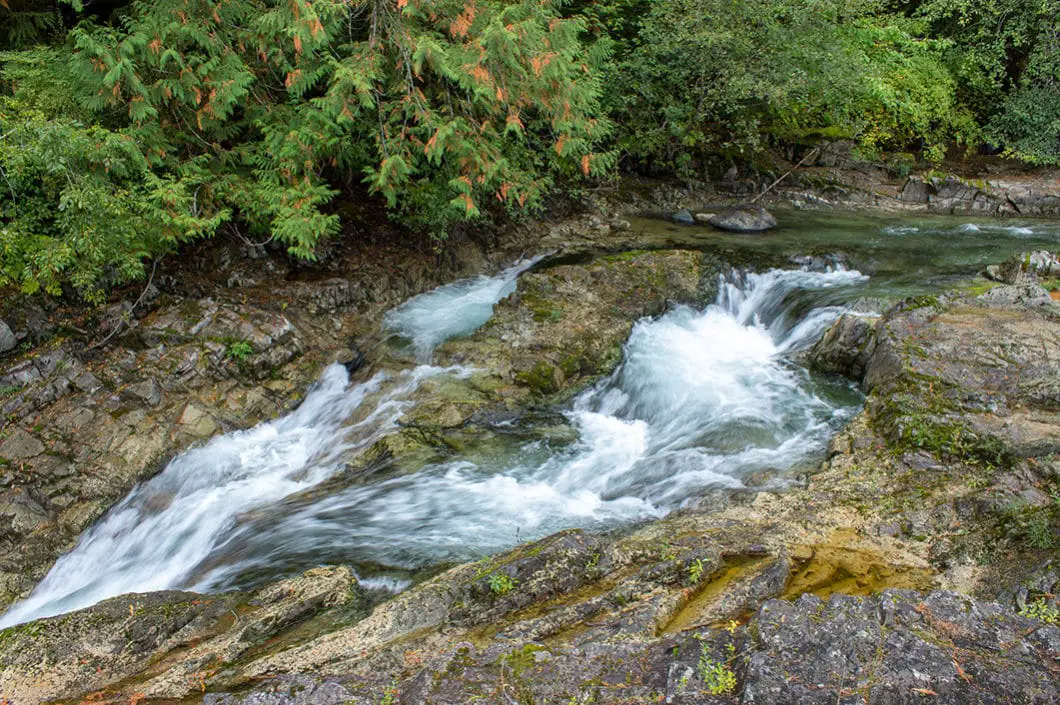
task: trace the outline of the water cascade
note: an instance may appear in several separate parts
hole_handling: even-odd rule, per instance
[[[330,366],[296,412],[245,431],[227,434],[175,458],[162,473],[138,486],[84,535],[73,550],[61,558],[29,597],[0,618],[0,627],[79,608],[118,594],[172,588],[218,591],[323,563],[345,562],[356,566],[364,584],[401,589],[410,570],[479,557],[566,527],[604,528],[664,513],[697,499],[712,488],[787,482],[793,470],[818,462],[832,433],[856,411],[861,399],[848,383],[815,378],[788,357],[812,342],[840,312],[841,291],[866,279],[856,272],[771,271],[759,274],[735,274],[722,282],[717,301],[701,310],[679,305],[659,318],[637,323],[625,347],[624,362],[610,377],[578,396],[563,413],[578,437],[574,443],[520,442],[490,459],[461,458],[407,475],[381,474],[327,490],[348,459],[394,428],[419,383],[432,376],[467,374],[466,370],[425,365],[350,385],[341,366]],[[465,280],[410,301],[387,315],[386,324],[412,341],[422,359],[442,340],[471,332],[488,319],[492,304],[512,291],[525,262],[494,277]]]

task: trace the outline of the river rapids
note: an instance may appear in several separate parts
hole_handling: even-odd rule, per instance
[[[394,430],[422,381],[444,375],[468,375],[468,369],[430,365],[432,349],[444,340],[472,332],[488,320],[494,303],[513,291],[518,274],[533,263],[525,262],[498,275],[460,281],[416,298],[387,314],[386,326],[411,343],[421,364],[351,384],[343,367],[330,365],[297,410],[284,417],[214,439],[175,458],[161,473],[140,485],[102,517],[54,567],[31,594],[0,618],[1,627],[80,608],[123,593],[170,589],[222,591],[324,563],[346,562],[356,567],[364,586],[388,590],[402,590],[417,570],[481,557],[570,526],[604,529],[658,516],[695,501],[713,489],[788,482],[796,471],[819,462],[833,433],[857,411],[862,399],[849,383],[814,376],[793,362],[793,354],[808,347],[843,310],[838,304],[867,278],[855,271],[772,270],[761,273],[734,273],[722,280],[716,302],[701,309],[678,305],[658,318],[638,321],[625,347],[623,361],[611,376],[583,392],[561,411],[576,436],[574,442],[521,441],[487,458],[461,458],[407,475],[379,472],[354,483],[336,483],[348,460]]]

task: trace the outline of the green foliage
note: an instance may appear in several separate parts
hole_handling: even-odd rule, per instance
[[[0,285],[15,283],[28,293],[42,290],[56,295],[67,282],[91,300],[99,297],[103,287],[143,277],[143,261],[210,226],[206,221],[168,212],[181,191],[171,179],[154,174],[134,136],[85,122],[85,115],[62,90],[71,81],[59,50],[39,49],[4,56],[1,78],[12,92],[0,100],[0,119],[5,129],[0,145],[0,220]]]
[[[238,363],[245,363],[253,353],[253,348],[251,344],[245,341],[238,341],[228,345],[226,349],[226,357],[234,360]]]
[[[62,18],[60,12],[60,3],[67,5],[70,9],[80,12],[83,8],[80,0],[61,0],[57,2],[37,0],[0,0],[0,49],[21,48],[45,40],[56,35],[62,27]]]
[[[1056,13],[1051,23],[1042,28],[1036,48],[1028,58],[1027,66],[1016,87],[1003,103],[999,112],[992,117],[986,128],[987,135],[996,142],[1005,146],[1008,155],[1036,165],[1060,165],[1060,12]]]
[[[866,154],[900,149],[892,170],[907,174],[919,155],[935,161],[951,146],[988,139],[1010,155],[1036,165],[1060,165],[1060,20],[1053,0],[921,0],[912,4],[859,0],[426,0],[161,0],[84,8],[78,0],[0,0],[0,212],[0,285],[100,300],[109,287],[144,277],[144,261],[161,257],[189,241],[229,231],[284,244],[293,256],[312,259],[318,243],[343,229],[332,200],[373,195],[396,221],[441,239],[460,223],[536,210],[558,185],[611,173],[621,152],[638,162],[690,175],[709,157],[748,161],[769,144],[800,145],[822,139],[857,139]]]
[[[711,658],[709,645],[703,643],[697,670],[708,692],[713,695],[720,695],[733,692],[737,684],[735,673],[723,662]]]
[[[501,596],[507,594],[517,587],[517,581],[505,573],[492,573],[488,579],[488,585],[492,593]]]
[[[702,559],[697,559],[690,563],[688,567],[688,573],[689,583],[694,586],[698,585],[703,576],[705,570],[705,566]]]
[[[392,685],[385,690],[379,702],[379,705],[394,705],[397,703],[400,696],[400,692],[396,686],[397,685]]]
[[[1017,500],[1003,507],[999,515],[1001,529],[1007,535],[1030,548],[1041,549],[1050,549],[1056,546],[1057,523],[1060,518],[1060,502],[1055,500],[1051,505],[1035,506],[1024,500]]]
[[[926,21],[933,35],[946,41],[944,62],[957,83],[958,99],[971,110],[984,127],[987,138],[1004,147],[1007,154],[1034,164],[1060,164],[1060,26],[1060,12],[1053,0],[926,0],[917,7],[916,15]]]
[[[772,139],[792,140],[812,135],[856,138],[870,148],[899,147],[919,138],[927,142],[929,156],[940,157],[948,139],[968,140],[976,129],[968,114],[955,104],[952,80],[941,62],[939,44],[920,37],[921,26],[911,20],[879,13],[875,2],[768,0],[665,0],[654,4],[641,29],[634,49],[611,69],[619,88],[611,105],[622,128],[619,143],[634,156],[679,167],[688,166],[695,155],[712,153],[746,158]]]
[[[596,68],[608,54],[606,42],[583,42],[584,20],[559,18],[553,1],[380,0],[232,0],[219,4],[167,0],[132,3],[117,24],[82,23],[69,33],[69,47],[36,50],[3,67],[9,94],[0,105],[6,132],[0,162],[4,175],[3,282],[56,293],[68,282],[90,298],[107,285],[143,276],[142,260],[228,226],[285,243],[292,255],[312,259],[316,243],[339,230],[338,217],[326,208],[339,189],[361,180],[405,223],[443,237],[454,222],[477,218],[492,210],[522,211],[538,206],[556,179],[601,175],[613,167],[615,155],[597,149],[610,127],[596,113],[601,84]]]
[[[1060,624],[1060,609],[1050,603],[1043,597],[1040,597],[1033,601],[1028,601],[1020,611],[1019,614],[1030,619],[1034,619],[1052,625],[1056,625]]]

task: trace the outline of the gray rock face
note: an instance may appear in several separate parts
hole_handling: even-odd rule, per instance
[[[876,322],[876,318],[846,314],[841,317],[810,350],[808,359],[812,368],[825,373],[842,374],[857,379],[862,377],[875,346],[873,331]]]
[[[419,650],[406,651],[403,677],[388,681],[381,672],[319,674],[311,671],[270,677],[237,694],[207,694],[203,702],[212,705],[290,705],[397,702],[420,705],[480,702],[620,704],[662,702],[684,705],[712,703],[825,705],[875,703],[899,705],[929,702],[957,705],[1008,703],[1035,705],[1053,703],[1060,693],[1049,663],[1057,656],[1060,628],[1024,618],[993,604],[946,592],[888,590],[875,597],[833,595],[827,602],[808,594],[795,601],[770,600],[759,608],[746,626],[726,634],[725,629],[639,639],[600,639],[560,645],[551,640],[499,643],[483,649],[465,641],[422,664]],[[496,699],[498,693],[516,693],[519,699]]]
[[[162,396],[161,389],[158,384],[154,379],[147,379],[147,380],[129,385],[121,394],[121,398],[131,401],[144,404],[151,407],[155,407],[161,402]]]
[[[841,140],[837,141],[824,143],[821,147],[819,154],[815,161],[816,166],[835,167],[846,167],[857,161],[854,157],[854,152],[857,146],[856,142],[848,140]]]
[[[11,329],[6,322],[0,320],[0,353],[4,353],[13,349],[17,346],[18,342],[16,337]]]
[[[35,703],[57,697],[76,697],[141,672],[156,655],[184,649],[183,659],[158,669],[135,686],[147,699],[174,693],[181,697],[194,693],[205,664],[231,661],[315,611],[342,606],[357,599],[357,587],[349,568],[321,567],[271,585],[253,593],[229,593],[211,596],[175,591],[122,595],[70,614],[35,622],[31,631],[16,627],[0,632],[0,691],[12,705]],[[336,702],[331,700],[296,700],[300,703]],[[278,702],[260,698],[255,703]]]
[[[745,206],[736,208],[714,216],[708,220],[709,224],[717,228],[725,231],[746,233],[761,232],[777,227],[777,221],[765,208],[754,206]]]
[[[1001,285],[980,296],[946,296],[906,302],[886,313],[875,328],[876,346],[865,368],[864,385],[874,396],[868,405],[874,409],[880,428],[889,428],[890,440],[899,442],[926,434],[940,445],[942,429],[960,428],[967,444],[960,452],[985,459],[1004,451],[1013,462],[1020,457],[1041,457],[1060,449],[1060,435],[1053,424],[1060,393],[1060,368],[1055,364],[1060,337],[1060,315],[1038,285]]]
[[[0,457],[15,461],[28,459],[41,455],[46,448],[36,437],[21,429],[16,428],[11,434],[0,446]]]
[[[225,694],[206,694],[203,699],[203,705],[368,705],[373,702],[367,698],[358,698],[349,690],[335,680],[321,680],[306,676],[290,676],[275,679],[265,687],[242,697]]]
[[[906,182],[899,196],[900,200],[911,203],[927,203],[933,191],[931,187],[928,183],[917,177],[910,177]]]
[[[760,644],[749,659],[741,703],[798,703],[802,705],[845,703],[916,703],[926,701],[959,705],[998,703],[1046,704],[1056,702],[1060,694],[1055,676],[1048,665],[1056,660],[1060,629],[1016,616],[997,606],[947,592],[935,592],[925,596],[907,591],[886,591],[876,598],[863,598],[835,595],[826,603],[809,594],[792,603],[776,600],[765,603],[756,616]]]
[[[909,176],[898,197],[900,201],[912,204],[922,204],[930,211],[944,213],[978,213],[999,215],[1050,216],[1060,211],[1060,196],[1055,195],[1055,190],[1044,184],[1028,185],[1017,182],[994,181],[988,182],[963,180],[951,174],[943,178],[937,177],[926,180],[916,176]]]
[[[996,287],[982,294],[977,298],[982,302],[994,305],[1015,305],[1019,304],[1034,305],[1048,305],[1053,302],[1047,290],[1032,281],[1025,281],[1018,284],[1008,284]]]

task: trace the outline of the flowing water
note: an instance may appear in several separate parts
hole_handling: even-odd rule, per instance
[[[385,314],[384,323],[389,329],[408,338],[412,343],[421,360],[426,360],[437,345],[448,339],[472,333],[488,321],[492,313],[493,305],[515,291],[518,276],[542,258],[536,257],[520,261],[492,278],[482,275],[458,281],[413,298]]]
[[[713,488],[784,484],[799,469],[818,463],[832,434],[859,409],[860,396],[849,382],[812,375],[792,362],[791,354],[807,347],[857,296],[914,292],[928,281],[951,281],[1011,252],[1060,243],[1060,228],[1037,224],[990,233],[992,225],[872,222],[871,227],[796,220],[799,248],[793,247],[791,230],[770,238],[712,237],[705,246],[737,244],[747,250],[778,248],[783,255],[823,246],[876,273],[874,279],[840,266],[733,274],[722,281],[716,302],[701,309],[678,305],[660,318],[638,322],[625,346],[623,363],[610,377],[578,396],[562,413],[578,437],[573,443],[515,441],[485,457],[463,457],[410,474],[370,473],[355,483],[339,482],[348,460],[392,430],[425,379],[469,374],[470,370],[422,365],[350,385],[343,367],[330,366],[296,412],[252,429],[221,436],[176,458],[158,476],[140,485],[84,534],[74,549],[60,559],[30,597],[0,617],[0,627],[81,607],[124,592],[179,588],[213,591],[245,586],[323,563],[354,564],[365,585],[394,590],[405,587],[414,571],[479,557],[566,527],[608,528],[659,515],[693,502]],[[442,340],[472,332],[489,318],[493,303],[510,293],[530,260],[494,276],[463,280],[411,300],[388,315],[385,324],[410,342],[423,362]],[[704,246],[704,234],[648,221],[662,240]]]

